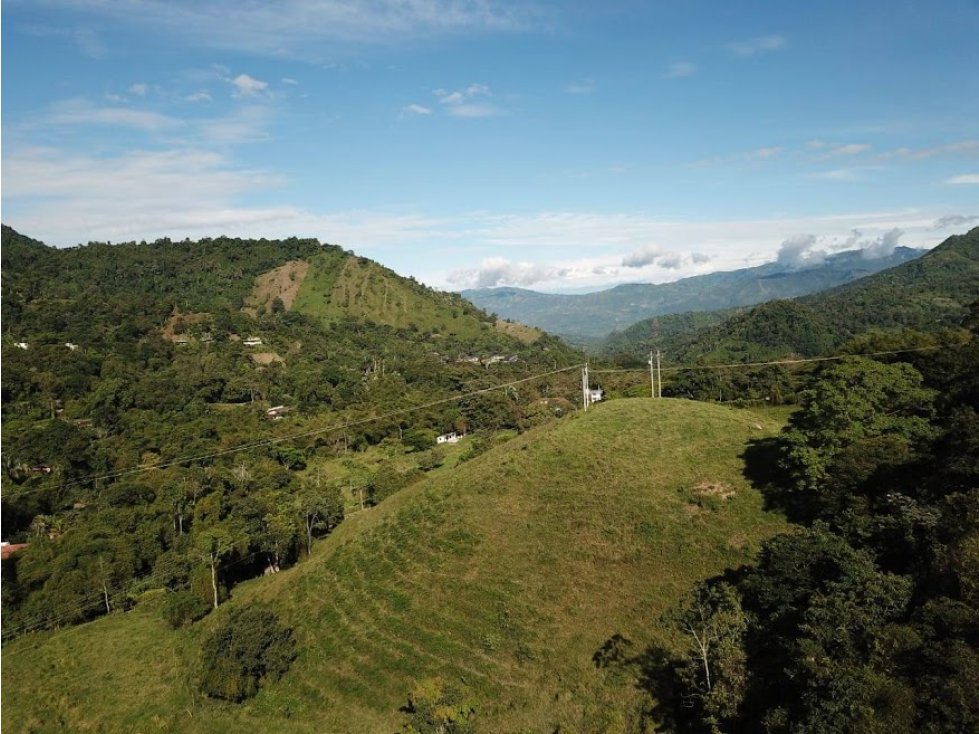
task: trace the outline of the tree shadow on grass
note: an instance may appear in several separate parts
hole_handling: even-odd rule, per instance
[[[683,701],[676,671],[680,661],[666,649],[657,645],[651,645],[632,660],[638,669],[637,686],[648,694],[653,702],[647,713],[647,717],[654,727],[650,731],[663,732],[690,732],[688,717],[684,716]]]
[[[611,636],[592,656],[595,667],[615,679],[628,677],[639,690],[647,694],[649,703],[642,713],[643,731],[656,732],[688,732],[689,727],[682,713],[682,704],[676,671],[680,661],[665,648],[653,644],[636,655],[631,641],[617,633]]]
[[[779,437],[750,439],[747,447],[740,457],[744,462],[743,475],[748,482],[762,493],[765,501],[765,509],[781,512],[792,522],[807,522],[812,520],[812,507],[804,493],[794,491],[788,480],[785,472],[778,464],[783,451],[784,440]]]

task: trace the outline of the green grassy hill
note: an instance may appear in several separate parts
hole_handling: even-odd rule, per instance
[[[113,615],[76,628],[24,636],[3,648],[3,731],[159,731],[394,732],[404,717],[399,711],[416,680],[436,675],[467,686],[479,702],[478,731],[603,731],[641,701],[635,680],[596,669],[591,656],[615,633],[633,640],[636,655],[652,644],[674,646],[677,634],[662,618],[696,581],[750,561],[762,540],[788,527],[782,519],[763,510],[761,496],[744,480],[742,453],[750,440],[774,434],[781,425],[772,415],[676,400],[620,400],[528,432],[452,470],[403,490],[373,509],[352,516],[315,548],[312,557],[281,574],[240,584],[225,607],[188,630],[170,632],[161,620],[151,595],[131,613]],[[191,684],[198,642],[231,607],[256,603],[268,604],[297,632],[300,653],[286,677],[239,707],[202,699]]]
[[[456,294],[438,292],[405,278],[370,260],[352,255],[338,256],[332,252],[323,252],[310,260],[310,270],[300,286],[294,305],[295,310],[328,323],[344,318],[364,320],[397,328],[431,333],[450,334],[466,338],[476,337],[487,328],[488,317]]]

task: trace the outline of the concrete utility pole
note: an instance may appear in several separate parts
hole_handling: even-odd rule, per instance
[[[586,364],[582,370],[582,386],[583,408],[586,412],[590,401],[589,379],[588,372],[588,365]]]
[[[654,369],[653,352],[651,351],[649,355],[648,363],[650,372],[651,394],[652,399],[657,397],[656,388],[656,383],[654,373]]]
[[[662,398],[662,383],[661,376],[660,357],[660,353],[658,349],[656,352],[656,365],[658,388],[658,393],[657,397]]]

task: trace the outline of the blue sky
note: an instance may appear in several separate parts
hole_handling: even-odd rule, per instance
[[[143,0],[4,0],[2,19],[2,216],[5,223],[51,244],[209,236],[311,236],[355,250],[440,288],[513,284],[549,291],[591,289],[623,282],[655,282],[771,261],[812,262],[839,248],[884,252],[895,245],[930,246],[979,224],[979,7],[975,0],[819,2],[637,0],[512,2],[488,0]]]

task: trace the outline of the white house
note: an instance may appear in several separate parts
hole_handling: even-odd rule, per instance
[[[269,408],[266,412],[266,415],[273,420],[280,420],[287,411],[290,409],[282,405]]]
[[[252,346],[259,346],[263,344],[262,339],[256,336],[250,336],[243,341],[243,345],[251,347]]]
[[[440,435],[436,439],[437,444],[443,444],[447,443],[454,444],[460,440],[460,436],[455,431]]]
[[[69,342],[67,342],[63,344],[67,348],[72,351],[76,351],[79,349],[79,345]]]
[[[589,403],[590,402],[592,403],[602,401],[604,396],[604,392],[602,388],[597,388],[595,389],[590,389]]]
[[[15,341],[14,346],[21,349],[26,350],[30,347],[29,346],[27,342],[16,342]]]

